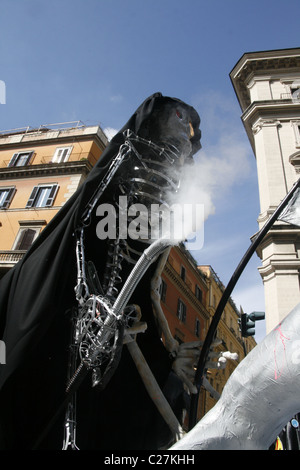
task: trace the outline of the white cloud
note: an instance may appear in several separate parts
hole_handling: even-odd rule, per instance
[[[247,312],[245,313],[250,313],[254,311],[265,311],[264,291],[262,288],[262,282],[258,282],[257,284],[252,284],[242,288],[236,288],[232,294],[237,305],[243,307],[247,306]]]
[[[123,99],[122,95],[118,94],[114,95],[111,95],[110,97],[110,101],[114,103],[118,103],[122,101]]]

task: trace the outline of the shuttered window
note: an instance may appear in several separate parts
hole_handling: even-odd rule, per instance
[[[52,163],[58,163],[65,162],[67,161],[72,150],[72,147],[59,147],[61,148],[57,148],[54,154],[52,159]]]
[[[197,317],[196,319],[195,322],[195,335],[198,337],[200,337],[201,325],[200,321]]]
[[[52,207],[58,188],[58,184],[54,184],[52,185],[42,185],[34,187],[25,208],[38,207]]]
[[[180,299],[178,299],[177,310],[177,316],[181,322],[182,321],[184,324],[186,321],[186,306],[182,300]]]
[[[27,228],[29,229],[24,229],[20,234],[18,241],[15,248],[17,250],[28,250],[32,244],[34,240],[37,231],[34,229]]]
[[[24,166],[28,165],[32,157],[34,152],[32,151],[29,151],[25,152],[19,152],[14,154],[11,159],[8,165],[10,167],[16,166],[14,167]]]
[[[12,187],[8,188],[0,188],[0,208],[3,209],[7,209],[9,206],[11,202],[16,191],[16,189],[15,187]]]
[[[166,300],[167,285],[165,281],[162,278],[160,286],[160,297],[163,302],[167,301]]]
[[[198,300],[202,302],[202,291],[197,284],[195,287],[195,294]]]

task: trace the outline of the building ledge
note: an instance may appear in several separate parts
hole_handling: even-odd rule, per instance
[[[271,279],[277,275],[293,275],[299,277],[300,262],[300,258],[295,259],[281,260],[276,259],[274,260],[269,260],[269,262],[263,266],[259,267],[258,270],[264,282]]]
[[[39,176],[47,176],[55,174],[57,175],[72,174],[78,174],[78,173],[86,175],[91,171],[92,167],[91,163],[87,160],[80,161],[75,161],[60,163],[52,163],[33,165],[29,165],[17,167],[12,167],[0,168],[0,180],[23,178],[29,178]]]
[[[261,100],[253,101],[245,110],[242,115],[243,122],[248,121],[255,113],[265,111],[276,113],[277,119],[281,119],[278,116],[278,112],[282,112],[286,111],[290,114],[292,109],[295,109],[296,114],[297,118],[299,115],[300,101],[294,101],[291,99],[273,99],[271,100]]]
[[[108,144],[108,139],[99,125],[87,126],[79,121],[74,122],[71,122],[43,125],[36,129],[33,129],[29,127],[20,129],[13,129],[4,131],[0,131],[0,146],[6,147],[6,146],[35,143],[49,143],[74,140],[74,138],[79,139],[96,138],[100,144],[100,148],[104,149]]]
[[[300,227],[289,224],[282,223],[277,225],[276,222],[273,226],[265,236],[258,247],[257,246],[256,252],[259,258],[262,259],[262,251],[269,245],[279,243],[290,243],[294,245],[295,243],[300,241]],[[253,242],[257,234],[250,238]]]

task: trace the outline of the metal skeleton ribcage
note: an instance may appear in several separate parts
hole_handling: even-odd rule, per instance
[[[93,370],[93,386],[105,382],[105,376],[109,377],[122,337],[123,330],[130,327],[135,320],[136,313],[134,306],[127,306],[121,311],[115,311],[114,304],[124,280],[121,278],[123,264],[134,266],[140,258],[145,248],[151,244],[153,240],[144,238],[140,241],[142,246],[137,249],[135,240],[117,238],[109,241],[108,254],[104,277],[100,286],[95,272],[98,287],[98,291],[90,292],[90,285],[85,256],[84,240],[85,228],[88,224],[92,212],[110,183],[113,188],[113,205],[118,208],[117,215],[121,209],[118,205],[118,197],[127,194],[128,205],[141,204],[149,208],[152,203],[168,206],[168,194],[179,190],[179,182],[177,165],[179,158],[179,152],[175,147],[168,145],[160,147],[152,142],[140,138],[130,131],[125,132],[125,143],[121,146],[118,154],[112,162],[105,177],[101,182],[97,191],[91,200],[82,218],[82,223],[77,232],[77,246],[76,250],[78,279],[75,291],[78,302],[78,312],[75,329],[75,342],[77,346],[80,359],[85,366]],[[128,217],[128,224],[132,220]]]
[[[127,297],[138,279],[143,273],[148,262],[148,255],[142,260],[140,252],[129,246],[128,240],[122,240],[118,237],[114,240],[110,240],[104,278],[101,285],[93,264],[86,262],[84,241],[85,229],[90,223],[92,213],[103,194],[115,179],[115,194],[128,194],[130,203],[139,202],[148,205],[159,197],[160,202],[167,202],[162,199],[164,190],[177,190],[180,184],[167,175],[167,171],[176,161],[180,153],[169,145],[160,146],[140,138],[130,131],[124,131],[125,140],[118,153],[111,163],[106,174],[86,208],[76,233],[77,283],[75,287],[75,293],[78,304],[77,313],[74,319],[74,329],[73,342],[70,347],[70,355],[67,387],[66,392],[69,398],[65,419],[63,450],[70,448],[77,449],[76,440],[76,389],[88,372],[92,368],[92,385],[104,385],[113,372],[116,356],[121,349],[124,330],[133,326],[140,314],[135,306],[127,306]],[[125,295],[120,294],[115,303],[115,299],[118,294],[118,285],[123,283],[120,273],[124,262],[133,265],[136,270],[130,280],[128,290],[126,282],[123,288]],[[161,251],[161,247],[154,247],[152,258]],[[141,266],[135,266],[136,260],[142,261]],[[143,147],[143,156],[137,147]],[[112,202],[117,205],[116,197]]]
[[[127,227],[125,228],[127,235],[124,239],[117,231],[117,238],[111,241],[108,251],[108,256],[103,283],[104,291],[108,297],[116,297],[118,293],[118,287],[123,281],[121,275],[122,263],[127,263],[134,265],[140,257],[146,246],[153,241],[153,235],[159,234],[162,214],[154,220],[149,217],[150,205],[157,205],[161,208],[169,208],[169,195],[179,190],[179,179],[175,163],[176,155],[175,148],[168,147],[163,149],[151,143],[135,137],[131,142],[131,159],[129,164],[125,162],[122,174],[116,178],[113,204],[116,208],[117,222],[116,220],[117,230],[125,231],[121,224],[126,219]],[[141,205],[148,210],[139,216],[140,220],[143,216],[146,230],[137,240],[132,241],[127,229],[134,217],[128,213],[128,207],[140,209]],[[132,141],[143,147],[147,146],[147,158],[143,157],[146,148],[139,149],[141,153],[132,145]],[[120,197],[126,195],[126,207],[120,205]]]

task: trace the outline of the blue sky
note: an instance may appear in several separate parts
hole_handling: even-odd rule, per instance
[[[299,0],[253,0],[249,2],[237,0],[56,0],[1,0],[0,31],[0,79],[6,84],[6,104],[0,104],[0,130],[45,124],[79,120],[88,125],[97,123],[104,129],[119,129],[146,97],[159,90],[165,95],[179,98],[196,108],[201,117],[202,147],[199,157],[217,170],[213,196],[215,211],[205,222],[205,238],[203,250],[192,253],[199,264],[210,264],[226,285],[250,242],[250,236],[256,232],[259,207],[255,159],[240,119],[241,111],[229,78],[230,71],[245,52],[299,47]],[[238,307],[242,304],[244,311],[264,310],[263,289],[257,268],[261,262],[255,254],[239,281],[232,295]]]

